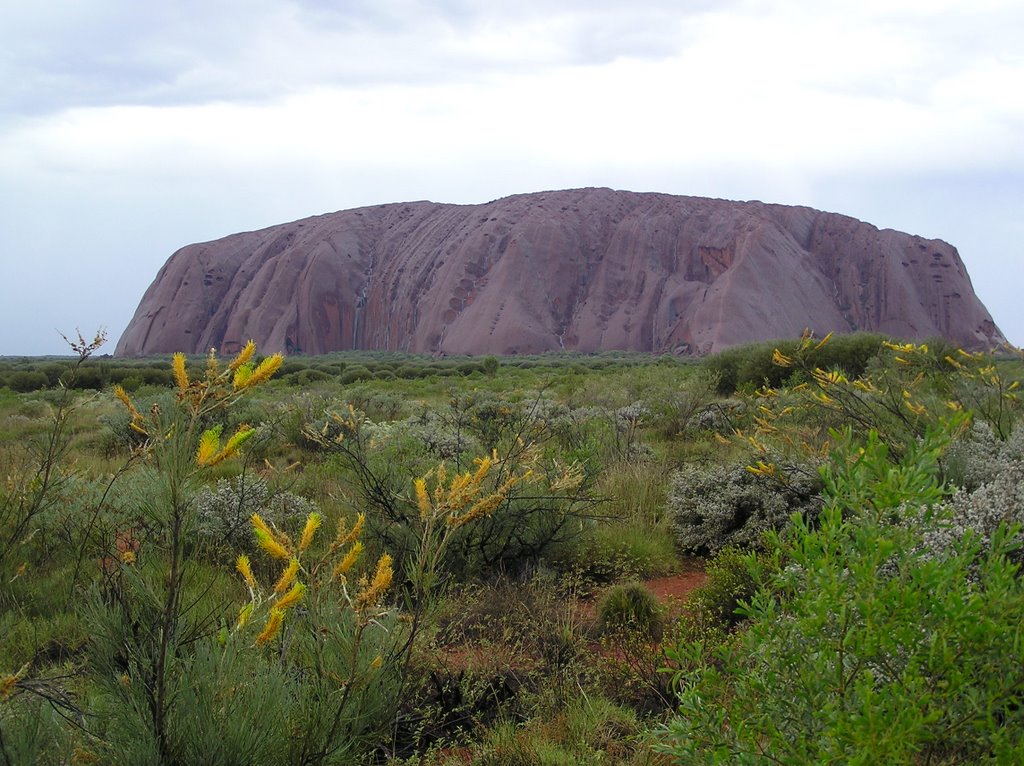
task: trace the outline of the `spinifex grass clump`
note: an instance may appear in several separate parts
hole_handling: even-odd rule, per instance
[[[598,616],[600,629],[605,633],[630,632],[653,638],[660,637],[662,625],[662,613],[656,597],[650,590],[640,583],[627,583],[612,587],[601,600],[598,606]]]

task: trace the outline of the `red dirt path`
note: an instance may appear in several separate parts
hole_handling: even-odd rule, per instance
[[[659,601],[671,611],[675,611],[685,600],[691,591],[704,585],[707,579],[706,574],[702,571],[689,571],[644,582],[645,587],[652,591]]]

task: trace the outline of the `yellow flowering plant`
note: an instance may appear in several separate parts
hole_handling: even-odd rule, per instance
[[[894,461],[900,458],[907,447],[946,419],[950,413],[967,412],[986,421],[1004,439],[1020,411],[1019,382],[1004,374],[991,354],[941,348],[936,344],[884,341],[875,360],[860,376],[848,377],[841,369],[823,369],[811,363],[815,353],[831,340],[829,335],[819,341],[806,332],[795,352],[787,355],[775,348],[773,364],[790,369],[801,383],[778,389],[765,387],[756,392],[756,409],[748,429],[736,431],[733,436],[751,445],[753,460],[748,470],[757,475],[784,479],[787,473],[786,456],[818,464],[829,454],[831,429],[849,426],[862,435],[873,429],[887,446]],[[1020,356],[1020,350],[1008,348],[1009,352]]]
[[[304,735],[294,738],[290,762],[315,762],[335,756],[352,742],[353,732],[383,720],[381,714],[399,698],[393,691],[401,664],[396,657],[402,650],[403,628],[396,610],[387,605],[394,575],[392,557],[382,553],[374,564],[363,559],[365,516],[359,513],[353,521],[340,517],[333,537],[323,536],[324,518],[318,513],[309,513],[299,533],[291,536],[253,513],[250,521],[257,546],[269,564],[279,566],[276,577],[260,582],[247,555],[239,555],[234,563],[250,597],[239,611],[233,627],[221,631],[221,642],[249,646],[290,674],[301,672],[305,679],[299,688],[314,712],[291,724],[302,729]],[[378,702],[374,713],[363,709],[367,698]]]
[[[133,506],[145,532],[128,552],[112,560],[118,572],[104,581],[104,591],[88,609],[94,636],[93,660],[101,667],[111,663],[111,672],[102,676],[121,680],[105,689],[108,697],[135,728],[136,737],[110,742],[113,751],[127,752],[139,746],[164,762],[180,761],[181,734],[173,729],[183,717],[181,684],[189,679],[185,670],[196,658],[194,647],[197,638],[215,632],[218,607],[208,605],[207,592],[192,594],[198,568],[195,558],[196,495],[210,469],[235,457],[256,432],[252,426],[242,424],[230,435],[223,434],[222,419],[237,402],[268,381],[284,360],[278,353],[255,363],[256,345],[251,340],[225,365],[211,348],[202,372],[190,371],[185,355],[175,353],[170,361],[176,398],[172,406],[154,404],[147,409],[140,407],[122,386],[114,386],[114,395],[127,412],[132,430],[143,439],[131,458],[140,466]],[[303,593],[295,573],[274,599],[278,622],[302,600]],[[244,562],[237,563],[253,593],[258,589],[250,567]],[[124,652],[132,658],[127,670],[115,664]]]

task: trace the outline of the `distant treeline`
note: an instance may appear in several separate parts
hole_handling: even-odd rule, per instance
[[[373,380],[384,380],[495,375],[499,369],[573,369],[581,372],[640,366],[656,363],[677,363],[674,358],[634,352],[604,352],[590,355],[563,353],[509,357],[481,356],[440,357],[392,352],[348,351],[319,356],[290,356],[274,378],[282,383],[299,386],[325,381],[334,381],[343,384]],[[142,386],[167,386],[174,385],[168,355],[135,359],[106,357],[91,359],[79,368],[72,385],[79,389],[101,389],[117,383],[130,392]],[[67,379],[73,358],[47,357],[0,357],[0,385],[17,392],[27,392],[55,387]],[[189,356],[188,367],[200,370],[205,362],[204,356]]]
[[[646,353],[610,351],[592,354],[562,353],[502,357],[436,356],[374,351],[348,351],[319,356],[290,356],[275,377],[279,384],[301,386],[330,381],[345,384],[367,381],[447,377],[491,376],[502,370],[556,370],[584,372],[658,364],[702,363],[718,375],[718,393],[726,396],[742,388],[783,385],[794,372],[773,363],[774,349],[791,355],[800,344],[800,339],[784,339],[741,345],[703,359]],[[173,384],[168,355],[138,359],[94,358],[81,367],[73,384],[76,389],[100,389],[117,383],[130,392],[142,386],[169,386]],[[812,355],[814,364],[824,369],[840,369],[849,377],[861,376],[889,337],[870,333],[838,335]],[[71,367],[72,358],[50,357],[0,357],[0,385],[19,393],[55,387]],[[939,359],[956,350],[943,339],[927,340]],[[189,368],[202,369],[204,356],[189,357]]]

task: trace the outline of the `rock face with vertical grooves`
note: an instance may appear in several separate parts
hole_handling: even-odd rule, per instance
[[[577,351],[628,350],[707,353],[745,342],[799,335],[807,327],[819,333],[867,330],[907,339],[942,336],[967,348],[990,347],[1003,337],[975,293],[957,250],[944,242],[875,227],[849,217],[800,207],[599,189],[582,189],[518,195],[475,206],[412,202],[341,211],[182,248],[170,258],[144,296],[115,353],[139,355],[176,351],[232,353],[251,337],[263,352],[320,353],[350,349],[386,349],[421,353],[516,354],[565,349]]]

